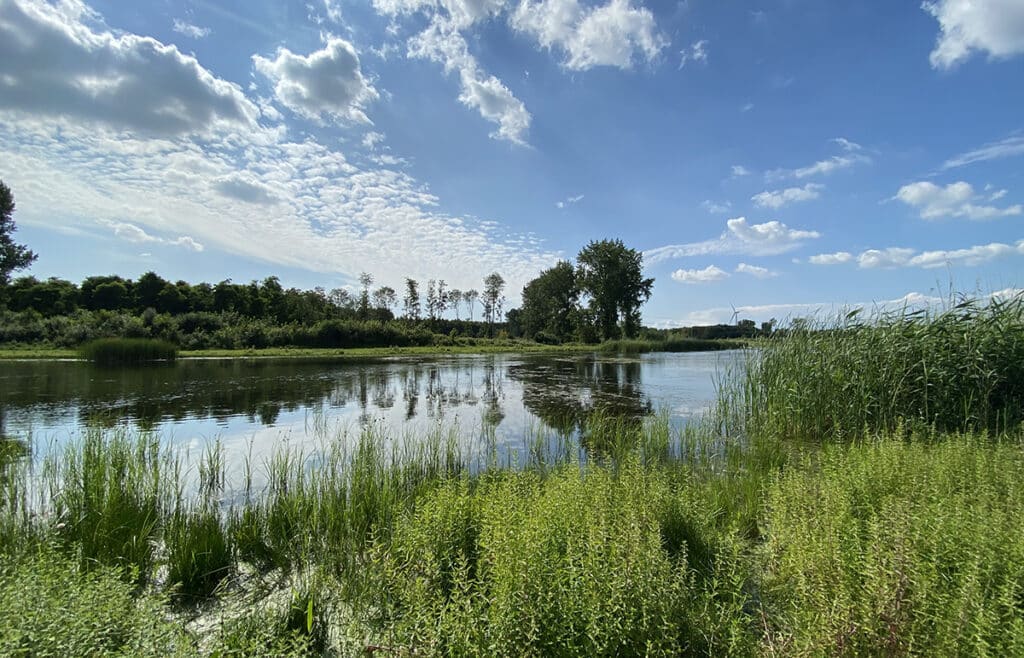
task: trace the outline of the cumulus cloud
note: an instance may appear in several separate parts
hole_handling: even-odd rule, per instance
[[[741,177],[750,175],[752,172],[748,169],[742,165],[734,165],[731,167],[732,177]]]
[[[154,243],[181,246],[196,252],[204,251],[204,246],[189,236],[183,236],[176,238],[163,238],[151,235],[141,228],[133,224],[124,222],[108,222],[107,224],[113,231],[116,236],[132,243]]]
[[[478,110],[483,118],[498,125],[497,130],[490,137],[524,145],[532,118],[525,106],[499,79],[482,71],[476,59],[469,53],[467,43],[454,22],[435,17],[429,27],[409,41],[409,57],[423,58],[441,63],[447,72],[457,72],[461,83],[460,101],[468,107]]]
[[[1016,0],[938,0],[923,3],[922,8],[938,20],[940,31],[936,44],[930,55],[931,65],[937,69],[950,69],[977,52],[986,52],[991,58],[1002,59],[1024,53],[1024,4]]]
[[[379,97],[379,93],[363,75],[358,55],[350,42],[332,36],[323,48],[306,56],[298,55],[283,47],[279,48],[273,60],[257,55],[252,57],[256,70],[274,83],[275,96],[283,105],[299,115],[311,120],[321,122],[326,116],[335,120],[370,123],[363,109]]]
[[[549,50],[558,49],[565,53],[563,64],[569,70],[586,70],[598,66],[611,66],[629,70],[638,61],[653,61],[670,41],[658,31],[652,12],[646,8],[633,6],[629,0],[611,0],[603,6],[588,7],[575,0],[522,0],[508,20],[513,28],[533,37],[541,47]]]
[[[690,270],[682,269],[678,269],[672,273],[671,278],[678,282],[686,284],[695,284],[719,281],[729,277],[729,274],[723,270],[713,265],[710,265],[703,269],[694,269]]]
[[[972,186],[964,181],[955,182],[943,187],[928,181],[921,181],[902,186],[897,193],[895,198],[919,211],[921,218],[929,220],[947,217],[959,217],[975,220],[983,220],[1009,216],[1021,215],[1024,211],[1024,207],[1018,204],[1003,208],[976,203],[984,198],[976,194]]]
[[[760,224],[751,224],[743,217],[726,220],[726,230],[716,239],[698,242],[664,246],[648,250],[643,253],[645,263],[651,265],[671,259],[705,255],[735,254],[752,255],[777,255],[791,251],[799,247],[808,240],[820,238],[820,234],[815,231],[792,229],[779,221],[771,221]]]
[[[209,35],[211,31],[209,28],[203,28],[179,19],[174,19],[173,24],[173,30],[178,33],[193,39],[200,39]]]
[[[812,200],[819,198],[824,186],[820,184],[809,183],[802,187],[795,187],[772,191],[765,191],[754,195],[751,199],[757,207],[778,209],[788,204]]]
[[[776,272],[764,267],[752,265],[744,263],[739,263],[735,271],[738,273],[746,274],[762,279],[772,278],[778,276],[778,272]]]
[[[860,144],[841,137],[829,141],[838,146],[842,153],[816,162],[810,165],[793,169],[778,169],[768,172],[765,177],[771,180],[777,180],[787,178],[803,179],[816,176],[825,175],[857,165],[870,163],[871,159],[863,152],[863,148]]]
[[[965,166],[973,163],[1024,155],[1024,136],[1014,135],[998,141],[987,144],[981,147],[958,155],[946,161],[942,169],[947,169]]]
[[[818,265],[834,265],[843,264],[853,261],[853,256],[850,252],[840,251],[829,254],[820,254],[812,256],[808,259],[811,264]]]
[[[706,63],[708,58],[707,48],[708,40],[700,40],[691,45],[688,49],[680,50],[680,62],[678,68],[683,69],[689,63]]]
[[[95,17],[81,0],[65,0],[55,5],[39,0],[8,0],[0,4],[0,109],[38,117],[66,117],[115,129],[162,137],[207,133],[218,124],[230,124],[233,128],[254,126],[259,112],[238,86],[218,78],[201,66],[195,58],[149,37],[100,31],[90,26]]]

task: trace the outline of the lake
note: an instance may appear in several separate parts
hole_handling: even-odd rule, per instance
[[[109,369],[78,361],[0,361],[0,434],[51,449],[79,437],[88,426],[155,431],[165,441],[191,451],[219,440],[230,462],[244,453],[259,458],[282,444],[305,446],[326,435],[356,435],[368,426],[390,436],[419,436],[439,428],[456,432],[469,451],[479,450],[484,437],[505,457],[524,450],[531,435],[576,437],[582,422],[595,411],[638,418],[664,413],[677,428],[708,408],[715,398],[715,372],[737,361],[740,351],[625,356],[583,355],[463,355],[322,361],[298,359],[183,359],[172,365]]]

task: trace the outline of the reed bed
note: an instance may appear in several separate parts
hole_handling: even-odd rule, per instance
[[[956,432],[986,430],[996,433],[1014,430],[1024,419],[1024,295],[1007,299],[967,300],[940,311],[919,310],[867,315],[852,313],[838,320],[808,325],[762,341],[758,352],[752,352],[744,376],[730,381],[732,404],[742,406],[739,416],[746,432],[786,440],[840,442],[870,433],[895,432],[901,426]]]

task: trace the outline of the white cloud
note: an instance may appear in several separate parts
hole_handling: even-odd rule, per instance
[[[921,181],[902,186],[897,193],[895,198],[920,211],[921,218],[930,220],[946,217],[961,217],[973,220],[983,220],[1024,214],[1024,208],[1019,204],[1003,208],[974,203],[982,198],[975,194],[972,185],[962,181],[956,182],[943,187],[927,181]]]
[[[700,206],[708,212],[714,214],[727,214],[731,209],[731,204],[728,200],[720,203],[710,200],[704,200]]]
[[[200,39],[208,36],[212,31],[208,28],[203,28],[179,19],[173,19],[173,30],[176,32],[193,39]]]
[[[861,253],[857,260],[860,268],[865,269],[908,267],[916,267],[928,269],[948,266],[978,266],[1010,255],[1024,255],[1024,239],[1015,244],[993,243],[952,250],[936,250],[920,252],[909,248],[889,248],[882,250],[871,249]]]
[[[204,246],[189,236],[182,236],[174,239],[162,238],[148,234],[145,230],[133,224],[122,222],[108,222],[108,226],[113,229],[115,236],[132,243],[155,243],[186,247],[198,253],[204,251]]]
[[[933,2],[924,2],[921,7],[939,21],[940,33],[930,57],[931,65],[937,69],[949,69],[968,58],[976,51],[986,52],[993,59],[1003,59],[1024,53],[1024,4],[1017,0],[937,0]]]
[[[955,168],[979,162],[1024,155],[1024,136],[1014,135],[999,141],[990,143],[978,148],[956,156],[946,161],[943,165],[943,169]]]
[[[271,189],[266,185],[252,177],[237,172],[214,181],[213,187],[218,192],[227,197],[253,204],[262,205],[276,203],[278,199]]]
[[[909,311],[921,308],[940,307],[946,300],[916,292],[912,292],[899,298],[879,301],[846,303],[840,302],[785,303],[777,304],[750,305],[710,308],[691,312],[683,319],[663,323],[667,327],[722,324],[733,323],[737,319],[751,319],[757,322],[763,322],[772,319],[781,320],[785,325],[791,318],[817,318],[825,322],[841,318],[851,311],[859,309],[865,309],[877,312],[898,312],[905,309]],[[1000,295],[1010,295],[1011,290],[994,293]]]
[[[820,254],[812,256],[808,259],[811,264],[818,265],[831,265],[844,264],[853,260],[853,256],[850,252],[841,251],[829,254]]]
[[[298,55],[283,47],[278,48],[275,59],[268,59],[256,54],[252,58],[256,69],[275,84],[275,96],[283,105],[299,115],[311,120],[321,122],[325,116],[337,120],[370,123],[364,111],[365,106],[379,97],[379,93],[362,74],[358,54],[349,42],[336,37],[329,39],[323,48],[306,56]]]
[[[778,272],[773,271],[761,266],[750,265],[745,263],[739,263],[735,271],[739,273],[747,274],[755,277],[761,279],[773,278],[778,276]]]
[[[563,209],[571,205],[575,204],[584,199],[584,195],[582,194],[575,196],[571,196],[566,199],[562,201],[559,201],[555,204],[558,209]]]
[[[435,17],[429,27],[409,41],[409,57],[423,58],[441,63],[447,72],[458,71],[461,87],[459,99],[466,106],[477,110],[487,120],[497,124],[499,129],[490,134],[492,138],[505,140],[524,146],[532,118],[525,106],[499,79],[482,71],[476,60],[469,52],[465,38],[460,34],[455,23]]]
[[[382,143],[385,139],[385,135],[379,132],[371,131],[364,135],[361,144],[368,150],[375,150],[378,144]]]
[[[691,62],[696,63],[706,63],[708,58],[707,48],[708,40],[700,40],[691,45],[690,48],[680,51],[680,62],[678,68],[681,69],[685,67],[687,63]]]
[[[690,270],[680,269],[673,272],[671,278],[676,281],[687,284],[695,284],[719,281],[729,277],[729,274],[723,270],[713,265],[709,265],[707,268]]]
[[[824,186],[820,184],[810,183],[801,188],[795,187],[772,191],[765,191],[754,195],[751,199],[757,207],[778,209],[788,204],[812,200],[819,198]]]
[[[741,177],[750,175],[752,172],[742,165],[733,165],[731,168],[733,178],[734,177]]]
[[[891,268],[906,266],[915,253],[915,249],[891,247],[883,250],[871,249],[862,252],[858,257],[858,266],[862,269]]]
[[[603,6],[586,7],[577,0],[522,0],[510,17],[509,22],[514,29],[533,36],[541,47],[551,50],[557,48],[565,52],[564,67],[573,70],[587,70],[596,66],[612,66],[629,70],[637,60],[653,61],[670,41],[658,31],[652,12],[647,9],[634,7],[629,0],[611,0]]]
[[[768,172],[765,177],[769,180],[777,180],[787,178],[793,178],[802,179],[817,176],[830,174],[834,172],[852,167],[858,164],[866,164],[871,162],[871,158],[864,154],[862,146],[845,138],[839,137],[829,141],[839,146],[843,153],[842,155],[835,155],[807,166],[789,170],[785,169],[778,169]]]
[[[259,111],[238,86],[218,78],[201,66],[196,59],[152,38],[94,30],[86,24],[96,21],[92,11],[80,0],[65,0],[55,5],[38,0],[8,0],[0,3],[0,109],[35,117],[66,117],[110,128],[154,136],[172,136],[209,133],[217,124],[227,124],[234,129],[254,126]]]
[[[739,254],[764,256],[782,254],[796,249],[808,240],[819,238],[820,234],[815,231],[792,229],[777,220],[758,224],[749,224],[745,217],[726,220],[726,230],[719,238],[700,242],[664,246],[648,250],[643,253],[645,264],[650,265],[672,259],[705,255]]]

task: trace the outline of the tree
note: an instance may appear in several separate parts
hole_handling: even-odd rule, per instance
[[[496,271],[484,278],[484,291],[482,297],[482,302],[485,319],[489,326],[501,319],[502,306],[504,302],[504,297],[502,293],[505,283],[504,279]]]
[[[436,319],[438,302],[435,285],[435,280],[432,279],[427,282],[426,307],[428,318],[432,320]]]
[[[449,299],[448,297],[449,293],[445,280],[440,279],[437,284],[437,301],[438,317],[443,317],[444,313],[448,307]]]
[[[522,330],[526,336],[533,337],[541,331],[562,341],[569,339],[572,335],[574,328],[574,321],[578,316],[577,310],[580,293],[576,278],[576,271],[572,264],[566,261],[562,261],[554,266],[544,271],[523,288],[521,313],[519,319]]]
[[[0,288],[6,287],[10,280],[10,275],[15,271],[26,268],[36,260],[37,256],[24,245],[17,244],[13,241],[12,234],[17,230],[13,217],[15,206],[13,194],[7,185],[0,181]]]
[[[382,286],[373,293],[374,305],[378,308],[382,308],[389,311],[397,304],[397,295],[395,290],[388,286]]]
[[[626,337],[636,337],[640,327],[640,306],[650,298],[654,278],[643,278],[642,253],[626,247],[621,240],[604,240],[590,242],[577,256],[577,277],[580,289],[590,297],[590,307],[594,311],[601,336],[605,340],[618,338],[621,328]]]
[[[448,293],[449,306],[454,312],[456,322],[460,319],[459,314],[459,308],[463,298],[463,292],[457,289],[453,288]]]
[[[367,319],[369,315],[370,301],[370,296],[369,289],[373,282],[373,276],[363,271],[359,276],[359,280],[362,288],[359,305],[359,314],[361,319]]]
[[[150,271],[142,275],[135,283],[134,290],[136,305],[140,310],[157,307],[157,298],[168,282],[154,272]]]
[[[420,319],[420,299],[418,289],[418,283],[415,279],[406,278],[406,294],[403,301],[406,318],[416,320]]]
[[[471,322],[473,319],[474,304],[479,296],[479,292],[473,289],[462,292],[463,299],[469,308],[470,320]]]

